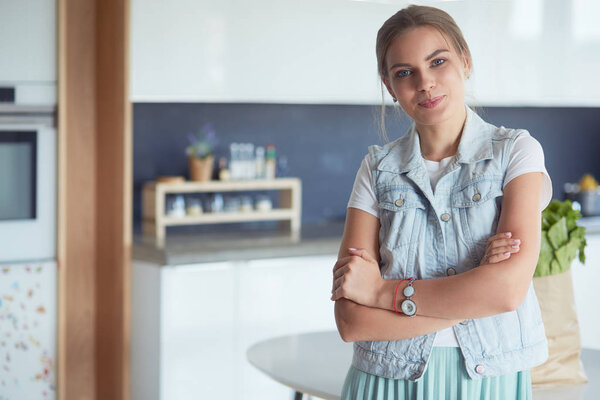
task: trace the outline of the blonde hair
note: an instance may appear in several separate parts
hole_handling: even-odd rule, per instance
[[[468,46],[460,29],[452,17],[444,11],[437,8],[426,6],[411,5],[399,11],[383,23],[378,32],[376,42],[376,52],[378,71],[381,81],[382,98],[380,124],[380,131],[386,143],[388,140],[385,128],[385,105],[384,98],[383,79],[387,77],[387,67],[385,63],[386,54],[393,40],[400,35],[415,28],[425,26],[430,26],[436,29],[441,33],[445,40],[449,39],[456,52],[467,60],[472,69],[472,57]]]

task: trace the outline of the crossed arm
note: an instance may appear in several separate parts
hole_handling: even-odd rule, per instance
[[[461,274],[442,278],[414,281],[415,294],[412,298],[417,305],[417,316],[411,318],[393,312],[393,295],[399,280],[383,280],[379,274],[377,279],[371,269],[379,262],[379,247],[378,243],[379,219],[359,209],[348,209],[346,224],[336,266],[343,274],[334,279],[335,318],[339,333],[344,341],[371,340],[396,340],[414,337],[438,331],[455,325],[463,319],[484,317],[514,310],[522,303],[529,288],[539,254],[541,215],[539,205],[542,182],[542,173],[535,172],[524,174],[512,180],[505,186],[502,204],[502,209],[498,225],[498,232],[510,232],[521,240],[521,250],[506,260],[491,264],[485,264]],[[376,258],[371,264],[348,248],[361,249]],[[402,282],[398,289],[400,293],[407,283]],[[363,279],[370,274],[373,279]]]

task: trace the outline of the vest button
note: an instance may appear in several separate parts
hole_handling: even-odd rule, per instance
[[[448,268],[447,271],[447,275],[450,276],[454,275],[456,274],[456,270],[453,268]]]
[[[445,213],[441,215],[441,220],[445,222],[449,221],[450,219],[450,214],[446,213]]]
[[[395,205],[398,207],[401,207],[402,206],[404,202],[402,198],[400,198],[395,201]]]
[[[481,195],[478,193],[476,193],[472,198],[473,201],[477,202],[481,199]]]
[[[475,367],[475,372],[479,374],[483,374],[485,372],[485,368],[484,366],[480,364]]]

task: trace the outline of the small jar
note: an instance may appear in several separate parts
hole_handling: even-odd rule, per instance
[[[268,196],[264,195],[258,195],[255,204],[255,209],[258,211],[268,211],[272,209],[272,204],[271,200]]]
[[[242,212],[249,212],[253,211],[253,206],[252,199],[251,197],[246,195],[247,196],[242,196],[241,199],[239,210]]]
[[[186,201],[186,214],[189,216],[197,216],[202,214],[203,212],[202,204],[200,199],[195,197],[189,197]]]
[[[166,203],[166,214],[168,217],[179,218],[185,217],[186,212],[185,207],[185,202],[184,198],[182,194],[176,194],[178,195],[168,197]]]
[[[227,212],[238,212],[240,207],[240,199],[236,196],[227,196],[225,200],[224,207],[224,211]]]
[[[224,200],[222,194],[218,193],[217,193],[213,195],[211,200],[210,207],[211,212],[215,213],[216,212],[222,212],[224,208]]]

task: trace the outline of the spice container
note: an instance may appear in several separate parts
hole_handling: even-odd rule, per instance
[[[239,197],[235,196],[228,196],[225,198],[224,205],[224,211],[227,212],[238,212],[240,207],[240,201]]]
[[[268,211],[272,209],[272,203],[269,197],[265,195],[259,195],[256,200],[255,205],[256,210],[261,211]]]
[[[185,207],[185,202],[184,198],[182,194],[178,194],[173,196],[171,195],[167,197],[166,202],[166,208],[165,212],[168,217],[180,218],[185,217],[186,212]]]
[[[186,214],[189,216],[195,216],[200,215],[203,213],[203,209],[200,198],[199,198],[191,196],[187,198],[186,199]]]
[[[252,197],[248,196],[243,196],[242,195],[240,204],[239,211],[244,212],[249,212],[253,211]]]
[[[218,193],[213,195],[211,200],[210,207],[210,211],[214,213],[217,212],[222,212],[224,208],[224,200],[222,195]]]

